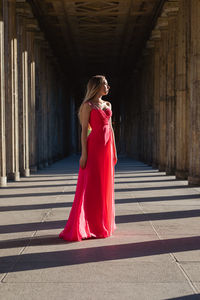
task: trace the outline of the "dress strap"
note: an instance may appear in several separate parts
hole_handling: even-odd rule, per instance
[[[89,101],[88,100],[88,104],[93,108],[97,109],[97,108],[94,104]]]

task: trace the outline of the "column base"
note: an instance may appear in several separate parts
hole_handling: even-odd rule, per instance
[[[196,176],[188,176],[188,185],[193,186],[200,186],[200,177]]]
[[[154,162],[152,164],[152,168],[154,169],[158,169],[158,165],[159,167],[158,163]]]
[[[15,172],[13,173],[8,173],[7,178],[8,180],[19,181],[20,181],[20,172]]]
[[[53,164],[53,160],[51,159],[48,160],[48,165],[52,165]]]
[[[49,166],[48,161],[45,161],[43,164],[43,166],[44,168]]]
[[[165,172],[166,170],[166,166],[164,165],[159,164],[158,166],[158,170],[161,172]]]
[[[175,175],[175,169],[174,169],[167,167],[165,171],[167,176],[168,174],[170,176],[171,175]]]
[[[34,166],[30,166],[30,172],[32,173],[36,173],[38,168],[37,167],[35,164]]]
[[[44,168],[43,163],[39,163],[38,166],[38,170],[42,170]]]
[[[28,177],[30,176],[30,169],[25,169],[21,171],[21,176]]]
[[[177,169],[175,173],[176,179],[180,179],[187,180],[188,178],[188,171],[178,170]]]
[[[149,166],[152,166],[152,161],[148,161],[146,164]]]
[[[6,176],[2,176],[1,178],[0,176],[0,187],[6,187],[7,185],[7,177]]]

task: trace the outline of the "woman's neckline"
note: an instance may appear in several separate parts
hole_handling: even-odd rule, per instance
[[[108,107],[106,107],[105,109],[97,108],[93,108],[95,107],[91,108],[95,110],[106,111],[108,109],[112,110]]]
[[[103,109],[99,107],[90,101],[90,102],[92,105],[94,109],[105,111],[106,110],[111,108],[106,105],[105,104],[105,108]]]

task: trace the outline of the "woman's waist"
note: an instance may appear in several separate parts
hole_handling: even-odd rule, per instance
[[[89,134],[88,139],[89,139],[95,143],[97,143],[103,141],[104,144],[107,143],[107,142],[111,137],[112,136],[111,131],[111,126],[107,125],[103,126],[99,128],[96,128],[92,129],[91,133]]]
[[[102,132],[106,130],[111,130],[111,128],[110,123],[106,123],[104,124],[91,127],[92,129],[90,130],[94,132],[98,131],[102,131]]]

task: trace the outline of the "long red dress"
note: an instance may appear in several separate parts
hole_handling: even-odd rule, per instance
[[[92,237],[99,238],[104,238],[110,236],[116,228],[115,219],[114,194],[114,167],[116,163],[114,153],[114,139],[112,130],[110,124],[110,117],[112,116],[112,112],[110,108],[106,108],[105,110],[95,108],[92,106],[89,123],[93,129],[87,138],[87,162],[85,168],[83,169],[79,167],[78,179],[76,189],[74,200],[65,228],[60,232],[59,237],[69,241],[79,241],[83,239]]]

